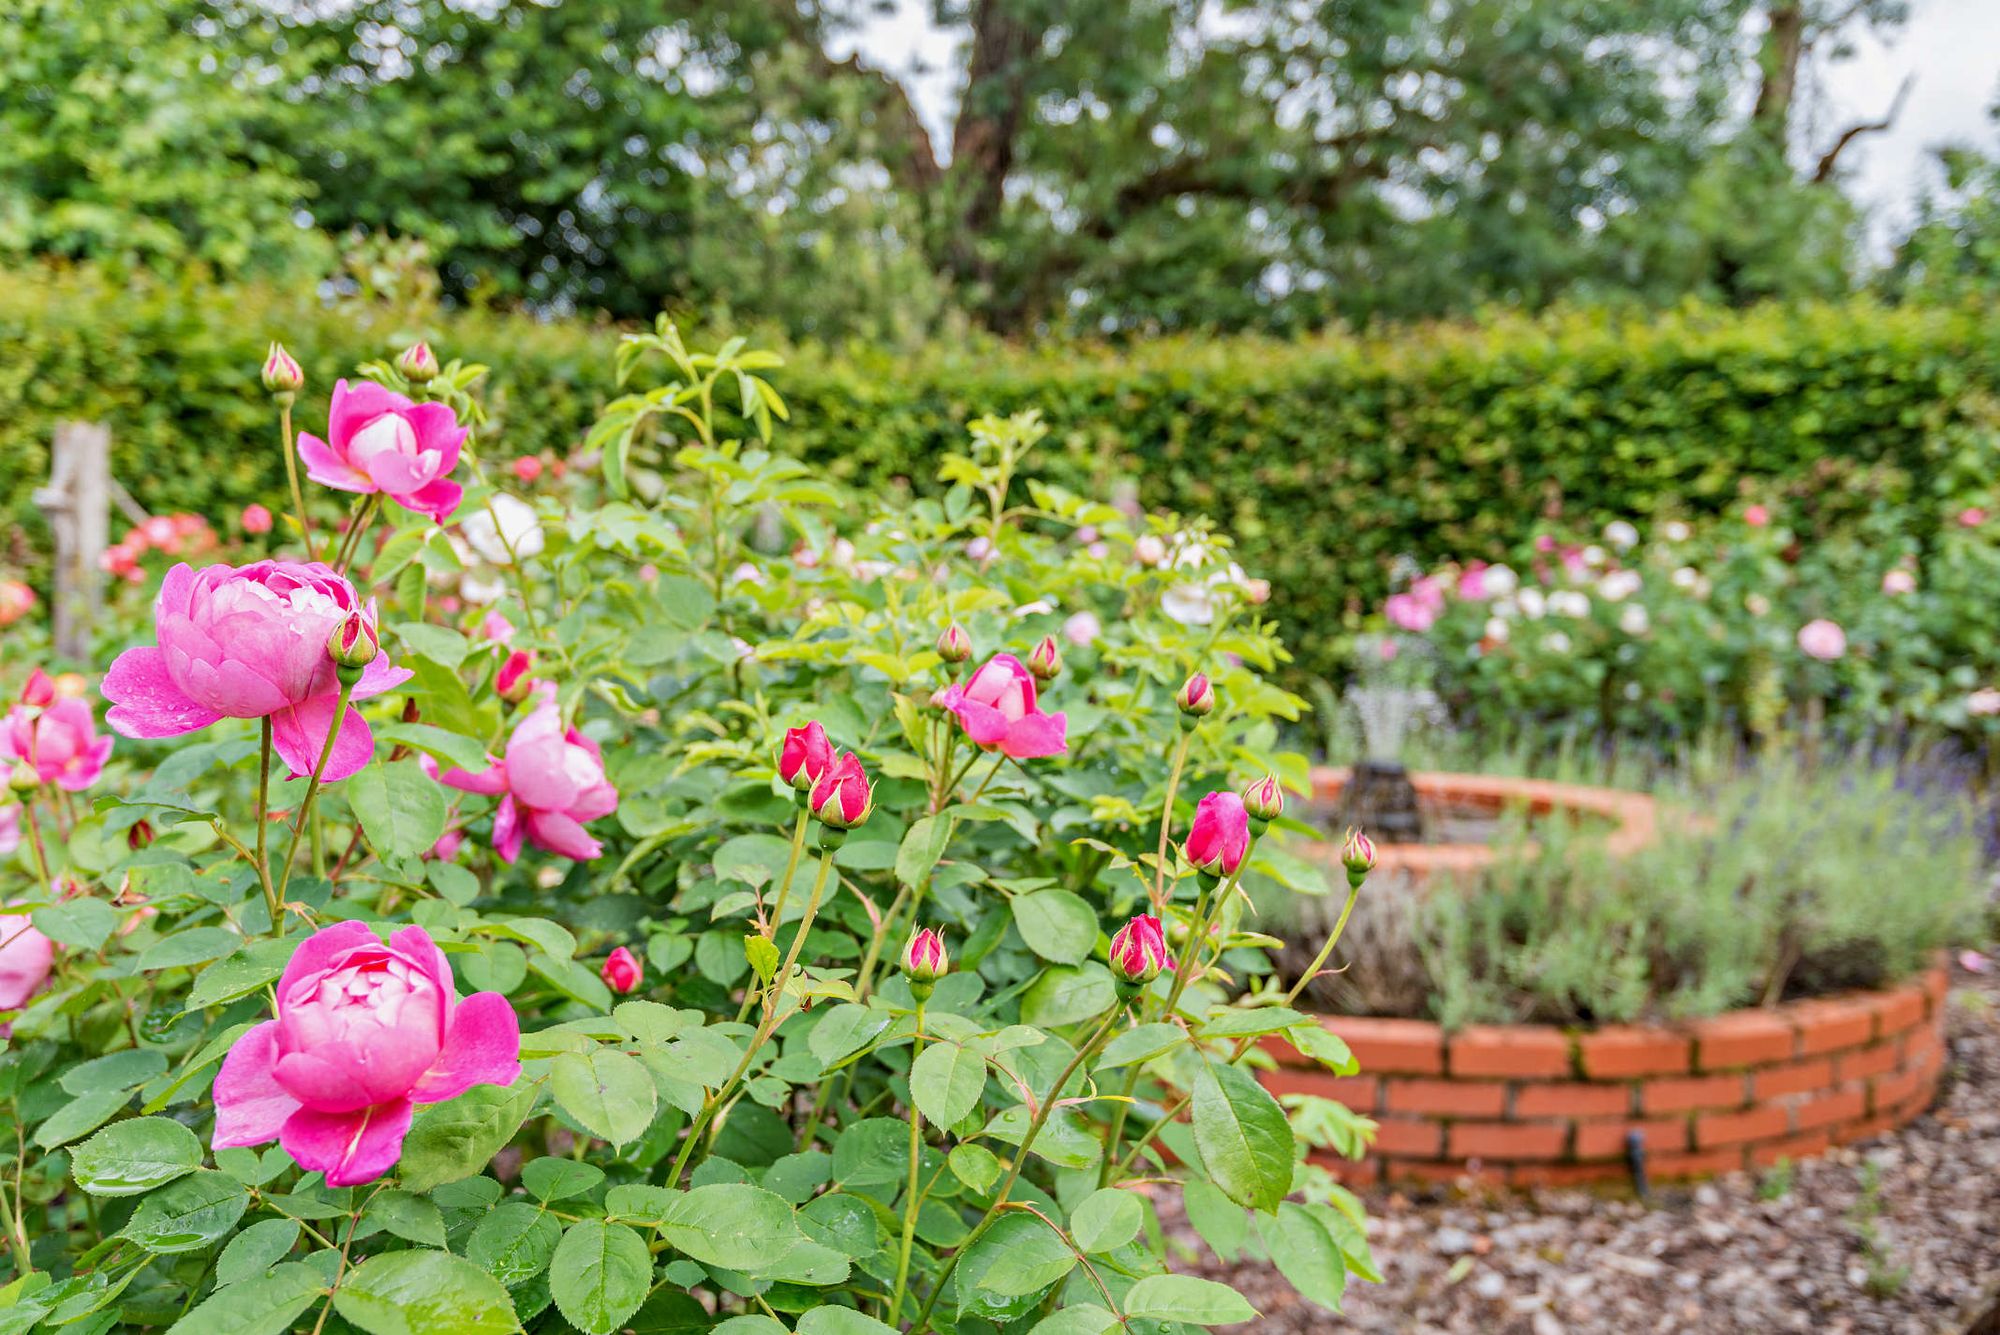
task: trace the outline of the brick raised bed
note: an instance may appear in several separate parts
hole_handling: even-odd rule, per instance
[[[1649,1174],[1657,1179],[1697,1177],[1802,1158],[1903,1125],[1930,1105],[1942,1069],[1946,973],[1941,965],[1902,987],[1743,1011],[1675,1027],[1620,1026],[1581,1030],[1529,1025],[1472,1027],[1450,1034],[1428,1021],[1328,1016],[1323,1024],[1351,1046],[1362,1073],[1333,1077],[1275,1038],[1265,1044],[1281,1065],[1262,1077],[1275,1094],[1302,1093],[1334,1098],[1379,1122],[1376,1144],[1366,1160],[1327,1160],[1349,1182],[1456,1181],[1467,1176],[1508,1185],[1554,1185],[1627,1179],[1627,1133],[1642,1132]]]

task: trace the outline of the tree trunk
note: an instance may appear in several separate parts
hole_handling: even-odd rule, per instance
[[[1760,54],[1762,78],[1752,115],[1752,122],[1781,153],[1789,146],[1790,118],[1796,92],[1798,75],[1805,49],[1806,15],[1802,2],[1775,4],[1769,14],[1768,27]]]

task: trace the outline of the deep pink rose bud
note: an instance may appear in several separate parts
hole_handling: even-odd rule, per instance
[[[1213,689],[1205,674],[1197,672],[1189,677],[1175,697],[1177,705],[1185,721],[1196,720],[1211,713],[1215,705]]]
[[[525,455],[516,458],[511,465],[511,470],[520,482],[531,484],[539,479],[544,470],[543,460],[537,456]]]
[[[901,966],[904,973],[913,984],[933,984],[949,971],[949,960],[940,936],[934,929],[921,928],[911,937],[903,952]]]
[[[1342,846],[1341,859],[1347,871],[1350,886],[1357,888],[1375,866],[1377,857],[1375,846],[1366,834],[1357,829],[1350,829]]]
[[[802,727],[789,729],[785,734],[779,764],[780,777],[803,793],[811,791],[833,764],[834,751],[821,724],[815,720]]]
[[[405,379],[416,386],[426,384],[438,374],[439,367],[436,357],[426,342],[420,341],[413,344],[399,356],[396,367]]]
[[[814,816],[831,829],[845,831],[863,824],[872,812],[872,786],[857,756],[845,751],[837,757],[811,790],[809,801]]]
[[[1160,919],[1149,914],[1135,916],[1112,936],[1109,952],[1109,964],[1115,976],[1124,983],[1142,987],[1173,967]]]
[[[1243,803],[1250,817],[1255,820],[1268,822],[1277,818],[1282,814],[1284,806],[1282,789],[1274,775],[1268,775],[1250,786],[1243,792]]]
[[[969,637],[960,625],[953,621],[940,633],[935,646],[941,658],[947,663],[958,664],[967,661],[972,655],[973,650]]]
[[[1250,840],[1248,815],[1243,800],[1234,793],[1210,792],[1199,801],[1190,831],[1182,849],[1187,859],[1198,871],[1214,876],[1232,876],[1239,870],[1247,854]]]
[[[328,640],[328,653],[345,683],[358,680],[361,673],[379,654],[379,644],[375,626],[360,610],[351,612],[335,627]]]
[[[259,535],[269,533],[273,526],[273,516],[268,508],[260,504],[253,503],[243,508],[240,517],[241,528],[246,534]]]
[[[601,968],[601,977],[612,992],[626,996],[638,989],[643,979],[643,970],[639,961],[628,948],[621,946],[611,951]]]
[[[1028,659],[1028,670],[1037,680],[1046,683],[1059,675],[1063,666],[1059,648],[1053,636],[1045,636],[1032,650]]]
[[[141,819],[133,824],[128,830],[127,838],[128,848],[135,851],[148,847],[155,839],[155,830],[148,820]]]
[[[495,692],[503,699],[511,703],[519,703],[527,698],[531,691],[533,683],[529,676],[534,661],[533,654],[517,650],[510,653],[500,668],[495,679]]]
[[[54,682],[43,669],[37,668],[33,670],[21,693],[20,699],[22,703],[35,708],[44,708],[53,703],[56,697]]]
[[[295,393],[302,388],[304,381],[302,369],[295,359],[276,341],[270,343],[267,358],[261,370],[262,381],[267,391],[276,394]]]

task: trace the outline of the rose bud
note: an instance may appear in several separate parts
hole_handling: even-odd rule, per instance
[[[809,792],[833,764],[834,751],[820,722],[813,721],[802,727],[789,729],[785,734],[778,767],[780,775],[787,783],[802,792]]]
[[[846,751],[835,759],[811,790],[809,800],[811,811],[829,830],[843,833],[864,823],[872,812],[872,786],[858,757]]]
[[[544,463],[538,456],[525,455],[516,458],[511,465],[511,470],[519,481],[531,484],[539,479],[544,470]]]
[[[12,790],[23,793],[31,792],[40,787],[41,779],[37,769],[30,761],[22,760],[16,762],[9,774],[8,785]]]
[[[243,508],[240,515],[240,525],[245,534],[258,535],[269,533],[273,526],[273,516],[268,508],[260,504],[253,503]]]
[[[949,960],[940,936],[934,929],[922,928],[915,932],[906,946],[902,956],[901,967],[920,999],[927,999],[931,987],[950,970]]]
[[[148,820],[141,819],[133,824],[128,830],[127,837],[128,848],[135,852],[148,847],[155,839],[155,830]]]
[[[640,987],[643,977],[643,970],[639,961],[628,948],[621,946],[611,951],[601,968],[601,976],[606,985],[615,993],[622,995],[630,994]]]
[[[941,632],[936,642],[936,650],[946,663],[957,664],[965,662],[972,656],[973,648],[968,635],[958,623],[952,622]]]
[[[45,671],[39,667],[33,670],[20,695],[21,703],[36,708],[44,708],[53,703],[56,697],[55,684]]]
[[[1133,918],[1112,937],[1109,952],[1110,968],[1119,981],[1134,987],[1142,987],[1173,967],[1160,919],[1150,914],[1142,914]]]
[[[1213,689],[1205,674],[1198,672],[1189,677],[1175,697],[1185,725],[1191,726],[1192,722],[1211,713],[1215,704]]]
[[[1351,888],[1358,888],[1376,864],[1376,850],[1370,838],[1358,829],[1350,829],[1342,846],[1341,859],[1346,869]]]
[[[426,384],[438,374],[439,366],[434,354],[426,342],[418,341],[405,350],[397,360],[397,369],[409,383],[416,385]]]
[[[519,703],[527,698],[531,691],[533,683],[529,676],[534,660],[532,654],[517,650],[508,655],[496,675],[494,684],[496,693],[502,699],[512,703]]]
[[[270,343],[267,358],[261,370],[262,381],[265,388],[273,394],[294,394],[303,387],[303,372],[298,362],[276,341]]]
[[[1063,666],[1060,651],[1053,636],[1045,636],[1030,653],[1027,664],[1030,672],[1037,680],[1046,683],[1060,674]]]
[[[1184,855],[1197,871],[1213,877],[1232,876],[1240,869],[1249,849],[1250,837],[1247,812],[1243,800],[1233,793],[1211,792],[1200,800],[1190,831],[1183,845]]]
[[[1243,802],[1246,810],[1253,821],[1266,822],[1276,819],[1282,814],[1284,806],[1282,789],[1274,775],[1269,775],[1244,789]]]
[[[343,683],[350,685],[359,680],[361,673],[378,656],[379,648],[376,628],[360,610],[348,614],[334,629],[329,637],[327,650]]]

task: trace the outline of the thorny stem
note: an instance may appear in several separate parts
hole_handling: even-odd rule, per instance
[[[922,1117],[913,1092],[909,1112],[909,1171],[897,1274],[886,1321],[893,1327],[898,1321],[906,1292],[916,1224],[921,1201],[920,1176],[922,1144]],[[925,1012],[925,1000],[919,999],[917,1003],[911,1070],[913,1078],[916,1059],[922,1055]]]
[[[773,938],[781,924],[783,912],[801,855],[810,819],[810,809],[802,795],[798,817],[787,862],[770,921],[770,933]],[[744,1021],[757,996],[757,989],[748,987],[736,1017],[738,1024]]]
[[[53,899],[54,891],[47,855],[33,799],[21,803],[24,818],[29,834],[38,876],[44,893]]]
[[[1194,735],[1192,729],[1183,729],[1170,769],[1159,831],[1154,879],[1150,894],[1152,912],[1158,917],[1164,902],[1163,895],[1169,841],[1176,794],[1185,763]]]
[[[274,726],[272,718],[266,714],[261,721],[260,765],[256,803],[256,845],[255,866],[265,898],[273,932],[281,935],[283,927],[281,901],[271,877],[268,858],[268,826],[269,822],[268,795]]]
[[[294,395],[287,393],[276,396],[280,407],[282,448],[300,541],[309,561],[313,556],[311,536],[307,526],[306,509],[298,473],[293,441],[291,417]]]
[[[328,734],[314,769],[297,819],[292,829],[283,872],[278,884],[278,912],[283,909],[283,899],[295,863],[302,830],[309,820],[322,782],[322,778],[343,723],[353,689],[353,683],[343,682],[329,726]],[[274,929],[282,929],[282,922],[274,918]]]

